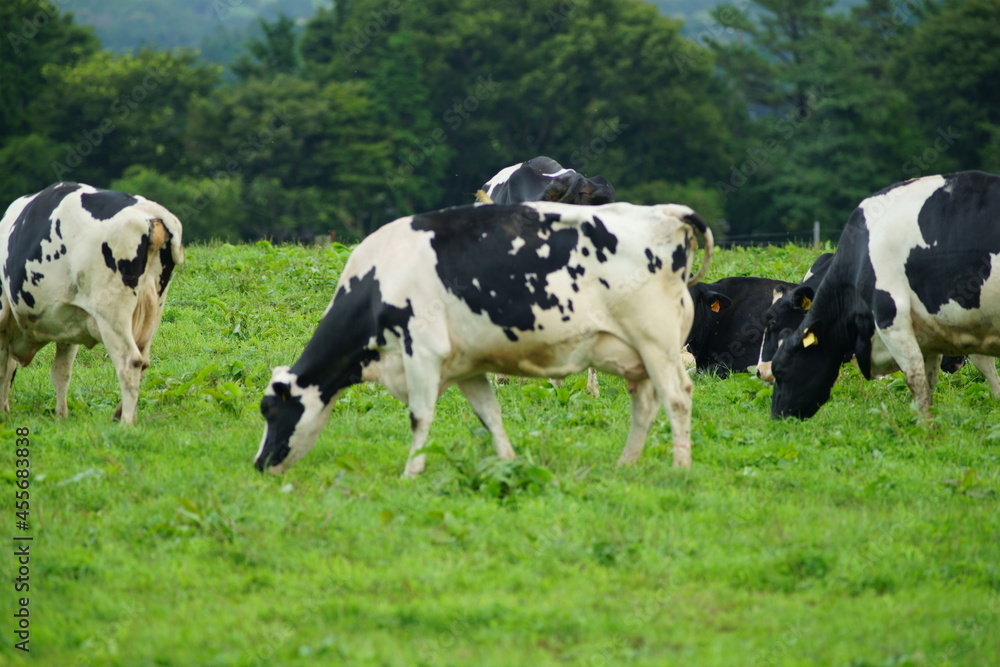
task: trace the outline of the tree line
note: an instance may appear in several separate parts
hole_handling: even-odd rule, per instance
[[[333,231],[343,240],[357,239],[402,214],[471,202],[476,188],[501,168],[543,154],[588,175],[604,175],[615,185],[620,199],[638,203],[681,202],[694,206],[721,232],[740,233],[809,230],[814,220],[838,230],[857,201],[883,186],[915,176],[965,169],[1000,170],[1000,2],[993,0],[867,0],[843,13],[832,0],[743,0],[719,6],[693,29],[661,15],[655,6],[634,0],[518,0],[500,7],[469,0],[340,0],[300,23],[283,16],[261,23],[261,31],[227,67],[201,61],[193,50],[145,50],[115,55],[51,0],[7,0],[0,9],[0,199],[5,202],[63,179],[144,194],[170,207],[185,223],[186,239],[306,239]]]

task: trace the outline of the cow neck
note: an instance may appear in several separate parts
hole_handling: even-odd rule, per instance
[[[338,391],[361,382],[364,368],[380,359],[380,349],[387,344],[386,331],[400,336],[407,354],[413,354],[408,322],[413,316],[412,306],[409,302],[402,308],[384,302],[375,269],[371,268],[364,276],[354,276],[341,284],[332,304],[300,357],[291,368],[300,387],[318,386],[324,403],[328,403]]]

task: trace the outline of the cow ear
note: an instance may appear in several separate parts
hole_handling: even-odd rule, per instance
[[[819,340],[814,330],[806,330],[802,338],[802,347],[807,348],[818,344]]]
[[[871,380],[871,361],[872,339],[875,334],[875,328],[873,316],[870,312],[860,312],[855,314],[854,321],[856,330],[855,355],[859,368],[863,375],[867,380]]]
[[[710,310],[715,313],[718,313],[728,308],[732,305],[732,300],[725,295],[717,292],[708,292],[706,295],[706,301],[709,305]]]
[[[801,310],[806,311],[810,309],[814,295],[814,291],[811,287],[802,285],[794,289],[792,293],[792,298],[794,307]]]
[[[291,397],[290,386],[287,382],[276,382],[271,385],[275,395],[283,401],[287,401]]]

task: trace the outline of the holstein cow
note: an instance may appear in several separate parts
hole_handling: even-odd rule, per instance
[[[725,378],[732,372],[745,372],[757,361],[765,328],[764,315],[770,305],[776,290],[795,287],[795,283],[756,277],[728,277],[713,283],[700,283],[690,288],[695,307],[693,326],[686,342],[696,360],[697,370],[705,372],[713,372]]]
[[[811,305],[815,292],[826,273],[835,254],[826,252],[817,258],[798,286],[775,288],[773,303],[764,315],[765,331],[762,339],[757,367],[757,375],[766,382],[773,383],[774,379],[771,368],[774,355],[782,340],[799,327]],[[993,357],[971,354],[968,358],[987,380],[994,398],[1000,398],[1000,380]],[[967,357],[944,355],[940,363],[940,369],[948,373],[955,373],[964,366]],[[881,368],[880,373],[897,371],[896,367],[886,366]],[[844,362],[849,362],[853,355],[853,349],[845,353]]]
[[[485,203],[512,204],[534,201],[552,201],[585,205],[598,205],[615,202],[615,189],[605,178],[598,176],[588,179],[574,170],[565,168],[551,158],[541,156],[503,169],[484,184],[480,191],[485,197],[477,194],[477,198]]]
[[[104,343],[116,368],[123,398],[116,414],[127,425],[135,422],[140,381],[149,363],[150,345],[160,321],[172,270],[183,261],[181,222],[164,207],[144,198],[70,182],[59,182],[38,193],[19,198],[10,205],[0,223],[0,287],[0,406],[8,413],[10,392],[17,363],[27,366],[39,350],[52,341],[57,344],[51,378],[56,391],[56,415],[68,415],[67,392],[77,347]]]
[[[1000,356],[1000,277],[993,271],[1000,261],[1000,176],[972,171],[925,177],[894,185],[862,201],[847,223],[835,255],[800,326],[786,338],[775,354],[772,367],[775,380],[772,416],[809,418],[827,401],[845,356],[853,352],[864,377],[902,369],[922,416],[928,417],[942,354]]]
[[[484,184],[476,194],[477,202],[493,204],[516,204],[534,201],[558,201],[572,204],[589,205],[598,205],[615,202],[615,190],[608,180],[598,175],[589,180],[574,170],[565,168],[551,158],[540,156],[503,169]],[[599,386],[596,372],[592,368],[588,370],[587,392],[599,397]]]
[[[680,361],[681,344],[691,325],[693,307],[686,285],[697,281],[709,264],[713,245],[711,231],[689,207],[677,205],[639,206],[619,202],[594,208],[539,201],[524,205],[464,206],[399,219],[375,231],[354,250],[339,280],[336,293],[311,341],[293,367],[276,367],[260,406],[267,423],[255,464],[258,469],[282,472],[310,450],[330,415],[335,400],[344,389],[359,382],[376,381],[409,406],[413,436],[405,476],[415,476],[425,468],[423,453],[438,396],[451,384],[457,385],[491,434],[498,457],[514,458],[486,372],[558,378],[590,366],[627,378],[632,396],[632,426],[619,464],[633,463],[639,456],[661,401],[671,420],[675,466],[690,466],[690,413],[692,384]],[[690,273],[697,232],[705,239],[705,258],[697,275]]]

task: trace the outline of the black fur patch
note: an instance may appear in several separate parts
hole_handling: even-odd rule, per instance
[[[109,220],[122,210],[137,203],[136,198],[124,193],[106,190],[99,190],[94,193],[88,193],[81,195],[81,203],[84,209],[97,220]]]
[[[612,255],[616,252],[618,240],[612,233],[608,231],[602,220],[595,215],[593,215],[593,223],[586,221],[581,224],[581,231],[594,245],[597,260],[602,263],[608,260],[605,250]]]
[[[947,176],[945,185],[928,198],[922,207],[917,219],[923,238],[929,247],[912,249],[907,259],[905,268],[908,281],[930,314],[936,314],[948,301],[954,301],[964,309],[978,309],[980,304],[982,286],[991,275],[991,255],[1000,253],[1000,177],[980,172],[965,172]]]
[[[383,302],[379,283],[373,268],[362,277],[353,277],[337,292],[330,310],[322,320],[301,356],[291,369],[297,376],[302,387],[319,385],[322,400],[327,403],[337,391],[360,382],[363,367],[379,359],[378,349],[369,347],[371,339],[375,338],[376,346],[383,346],[387,343],[386,332],[390,331],[402,338],[406,354],[412,355],[413,351],[409,323],[414,314],[410,301],[404,309]]]
[[[28,277],[27,262],[32,261],[41,262],[43,257],[42,245],[46,242],[51,242],[54,225],[51,217],[64,198],[81,187],[78,183],[58,183],[47,188],[39,193],[27,204],[13,224],[11,233],[8,240],[8,255],[4,270],[10,285],[10,297],[16,305],[21,298],[30,308],[34,306],[34,298],[23,289]]]
[[[532,307],[536,306],[543,310],[564,307],[558,296],[547,293],[549,274],[568,268],[571,254],[577,244],[580,235],[574,228],[554,229],[552,222],[530,207],[495,205],[446,210],[415,216],[411,224],[413,230],[434,232],[430,243],[437,256],[436,273],[446,289],[464,301],[473,313],[486,313],[492,322],[501,328],[510,341],[518,340],[515,330],[534,330],[536,322]],[[550,248],[546,257],[540,257],[537,250],[546,245]],[[524,244],[512,255],[515,238]],[[570,270],[582,272],[582,267],[575,266]]]

